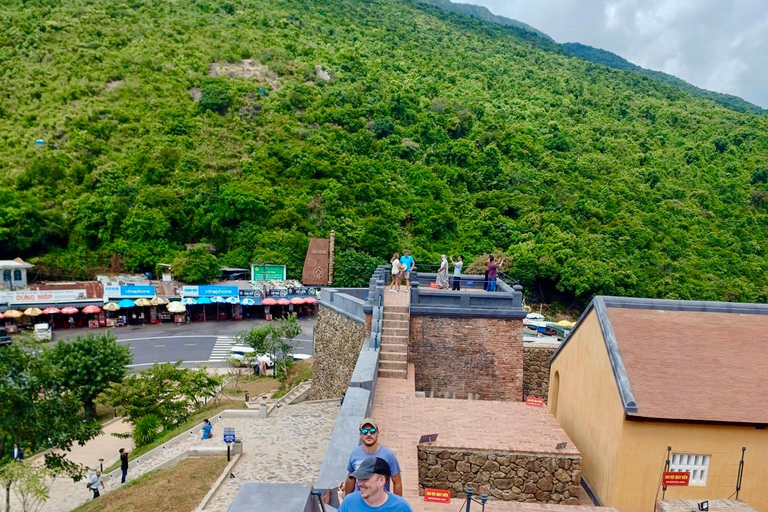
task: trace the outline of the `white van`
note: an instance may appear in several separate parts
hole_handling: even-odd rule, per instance
[[[48,323],[40,323],[34,325],[34,329],[33,334],[36,341],[52,341],[52,329]]]
[[[263,355],[256,357],[256,351],[252,347],[246,346],[231,346],[229,357],[239,363],[239,365],[251,365],[257,362],[266,362],[267,367],[272,367],[274,364],[269,356]]]

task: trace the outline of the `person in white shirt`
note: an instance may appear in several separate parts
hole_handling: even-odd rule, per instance
[[[450,260],[454,266],[453,276],[453,283],[452,290],[461,290],[461,274],[463,266],[463,256],[459,255],[458,259],[455,263],[451,255]]]

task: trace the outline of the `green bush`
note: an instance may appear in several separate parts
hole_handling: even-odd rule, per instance
[[[132,435],[135,445],[139,447],[149,444],[156,440],[160,435],[162,431],[162,423],[160,418],[154,414],[148,414],[135,421]]]
[[[218,113],[222,115],[226,114],[228,109],[231,105],[233,100],[233,96],[229,86],[225,81],[210,79],[202,84],[201,89],[202,95],[198,104],[198,107],[201,112],[210,111]]]

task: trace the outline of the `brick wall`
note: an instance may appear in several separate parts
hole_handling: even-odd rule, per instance
[[[309,396],[311,400],[340,397],[346,390],[355,367],[365,335],[364,324],[356,322],[319,304],[317,324],[315,330],[313,377],[312,387]]]
[[[523,396],[523,366],[522,321],[496,318],[459,318],[412,315],[410,322],[410,334],[408,352],[409,362],[414,363],[416,390],[425,392],[428,396],[466,399],[470,393],[474,399],[521,401]]]
[[[578,505],[581,476],[581,457],[577,455],[531,454],[466,450],[418,445],[419,480],[419,494],[424,495],[424,488],[449,489],[453,497],[466,498],[465,488],[472,487],[476,495],[487,494],[489,498],[507,501],[558,503],[569,505]]]
[[[549,377],[550,373],[549,360],[559,345],[548,343],[523,343],[524,361],[523,397],[529,396],[533,396],[546,399],[548,395]]]

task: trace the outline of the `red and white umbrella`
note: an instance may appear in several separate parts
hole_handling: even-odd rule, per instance
[[[262,300],[262,305],[267,306],[276,305],[278,302],[274,299],[270,298],[266,298]]]
[[[307,297],[303,299],[306,304],[315,304],[318,302],[316,298],[312,297]]]
[[[77,314],[79,310],[77,308],[69,306],[69,307],[62,308],[61,311],[62,314],[71,315]]]
[[[306,303],[305,299],[299,297],[295,297],[295,298],[290,299],[290,304],[297,305],[302,305]]]
[[[100,307],[93,305],[85,307],[82,311],[86,314],[97,314],[101,312],[102,310]]]
[[[290,301],[288,299],[282,298],[278,300],[277,301],[277,305],[281,305],[283,306],[290,305]]]
[[[48,307],[43,310],[43,314],[58,314],[62,312],[63,311],[58,308],[54,307]]]

